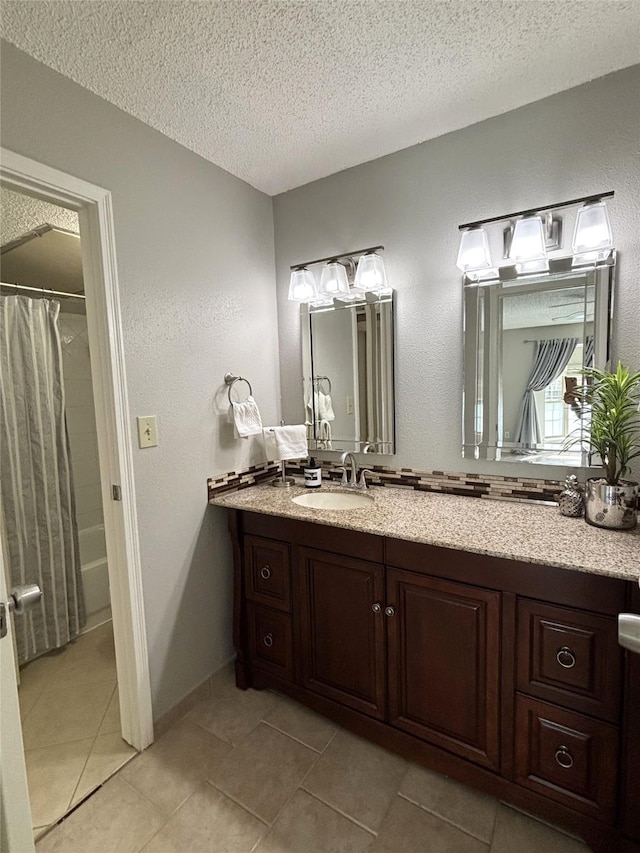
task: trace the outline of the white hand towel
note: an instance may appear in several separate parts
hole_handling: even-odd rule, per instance
[[[263,434],[265,458],[267,462],[278,461],[279,459],[278,450],[273,426],[269,428],[263,428]]]
[[[332,404],[332,400],[330,394],[325,394],[320,392],[318,396],[318,405],[317,409],[318,415],[318,419],[322,421],[327,421],[329,422],[335,420],[335,416]]]
[[[306,458],[308,454],[308,450],[306,434],[306,428],[304,424],[273,427],[278,457],[278,459],[283,460]]]
[[[232,402],[229,411],[229,421],[234,424],[235,438],[246,438],[251,435],[260,434],[262,431],[262,422],[259,410],[255,399],[250,395],[244,402]]]

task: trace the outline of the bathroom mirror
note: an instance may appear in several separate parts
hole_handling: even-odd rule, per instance
[[[360,300],[342,301],[336,300],[329,306],[314,306],[303,309],[303,356],[305,417],[310,447],[317,449],[391,454],[395,453],[394,348],[394,325],[393,290],[386,290],[379,293],[365,293]]]
[[[583,382],[582,371],[584,367],[606,368],[609,358],[615,253],[599,267],[571,269],[571,259],[558,259],[550,262],[551,272],[537,277],[506,278],[479,286],[464,282],[464,356],[463,457],[548,465],[586,467],[590,462],[587,445],[582,439],[589,425],[572,390]],[[568,437],[578,440],[569,450],[564,450]]]

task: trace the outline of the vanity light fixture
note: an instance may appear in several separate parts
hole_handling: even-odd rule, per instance
[[[318,290],[314,276],[312,272],[303,266],[294,268],[291,273],[289,291],[288,296],[289,300],[302,303],[314,301],[318,298]]]
[[[387,288],[387,281],[383,258],[375,252],[371,251],[366,253],[361,256],[358,262],[353,288],[354,290],[363,292],[379,290]]]
[[[607,207],[604,201],[600,200],[595,202],[587,203],[578,211],[572,245],[574,256],[573,265],[578,266],[599,261],[605,260],[613,246],[613,237]]]
[[[365,293],[386,291],[388,287],[383,260],[379,253],[384,250],[384,246],[380,245],[310,261],[290,266],[291,276],[289,291],[289,300],[321,307],[325,310],[333,307],[335,299],[342,302],[365,298]],[[309,267],[323,264],[319,283],[316,287],[315,277]]]
[[[482,271],[490,270],[492,267],[488,239],[485,229],[481,227],[473,227],[462,232],[456,266],[471,278],[479,278],[478,274]]]
[[[522,218],[516,221],[511,242],[509,256],[515,263],[518,274],[542,272],[549,270],[542,219],[539,215]]]
[[[458,268],[463,271],[466,285],[485,283],[497,279],[514,279],[521,275],[537,274],[549,271],[549,253],[562,249],[562,217],[556,214],[558,209],[582,206],[578,211],[572,247],[574,256],[568,259],[572,267],[609,262],[613,252],[613,238],[605,199],[614,197],[614,191],[603,193],[463,224],[458,227],[462,233],[457,262]],[[488,238],[485,225],[510,222],[503,232],[504,250],[503,258],[511,263],[493,266],[490,255]],[[554,263],[561,260],[557,255],[550,258]]]
[[[349,294],[349,282],[345,265],[336,260],[332,260],[324,266],[322,270],[319,291],[320,297],[324,299],[331,299]]]

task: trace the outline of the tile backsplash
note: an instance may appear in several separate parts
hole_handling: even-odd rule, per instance
[[[557,480],[511,477],[492,475],[436,471],[423,471],[406,468],[396,469],[388,466],[370,465],[373,475],[370,482],[374,486],[396,487],[474,497],[519,501],[556,502],[557,496],[564,484]],[[241,471],[229,473],[207,480],[209,499],[223,492],[240,489],[274,477],[280,470],[279,462],[271,462],[264,465],[253,466]],[[323,480],[338,480],[342,474],[333,470],[336,464],[327,460],[321,460]],[[287,462],[287,474],[302,475],[302,470],[306,462]]]

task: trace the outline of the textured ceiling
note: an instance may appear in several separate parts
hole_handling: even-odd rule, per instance
[[[640,61],[640,4],[635,0],[341,0],[333,2],[263,0],[103,2],[99,0],[2,0],[2,35],[21,49],[197,153],[271,195],[501,113]]]
[[[79,233],[78,215],[73,211],[0,187],[0,247],[7,243],[46,223],[57,226],[63,229]]]

